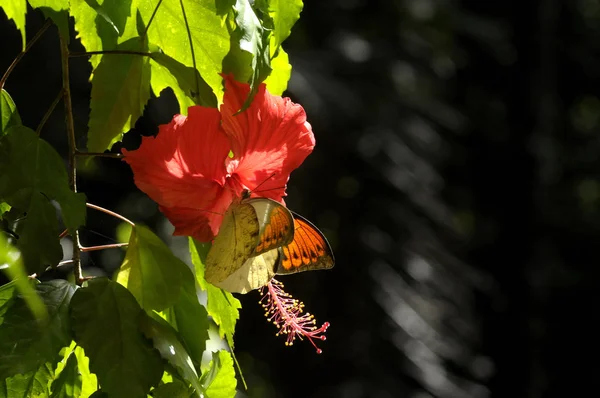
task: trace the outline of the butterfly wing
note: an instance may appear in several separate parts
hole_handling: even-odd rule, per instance
[[[294,222],[294,238],[292,242],[279,248],[280,255],[276,271],[277,274],[290,274],[304,271],[328,269],[332,268],[335,262],[332,250],[323,233],[311,223],[303,217],[293,212]]]
[[[245,265],[249,259],[272,250],[282,245],[292,242],[294,234],[294,220],[289,210],[277,202],[266,198],[245,199],[240,203],[233,203],[225,214],[219,231],[207,256],[205,277],[208,282],[216,285],[226,279]],[[255,268],[260,266],[261,262],[259,260]]]
[[[256,212],[252,206],[246,203],[234,203],[229,207],[224,216],[219,232],[213,242],[212,246],[207,255],[206,263],[205,278],[209,283],[215,284],[224,280],[230,275],[241,267],[253,254],[257,245],[260,228]]]
[[[275,265],[277,262],[279,254],[278,249],[273,249],[267,252],[249,259],[243,264],[241,268],[231,274],[223,281],[216,284],[216,286],[233,293],[240,293],[244,294],[250,291],[266,285],[275,275]]]
[[[243,202],[253,206],[256,212],[260,229],[258,243],[255,249],[255,254],[261,254],[269,251],[275,248],[292,243],[294,236],[294,219],[290,211],[284,206],[273,200],[265,198],[253,198]]]

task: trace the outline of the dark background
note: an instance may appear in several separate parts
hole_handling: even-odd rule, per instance
[[[600,4],[594,0],[469,1],[433,0],[307,1],[302,15],[285,44],[294,69],[287,95],[304,106],[318,142],[314,152],[289,181],[287,205],[314,222],[328,235],[337,259],[334,270],[285,277],[286,290],[303,301],[319,322],[331,322],[321,356],[305,341],[288,348],[263,317],[256,292],[242,297],[243,309],[236,333],[236,352],[253,397],[476,397],[568,397],[597,395],[600,385],[597,334],[600,270],[600,160]],[[79,168],[79,186],[91,202],[153,227],[184,257],[187,251],[185,239],[170,239],[171,228],[150,200],[135,188],[129,166],[117,159],[97,159]],[[57,32],[53,26],[14,71],[5,87],[15,100],[25,124],[35,128],[61,87]],[[136,149],[141,135],[152,135],[178,111],[173,95],[164,92],[160,100],[152,100],[134,130],[126,135],[123,146]],[[84,147],[90,95],[89,65],[84,57],[71,60],[73,97],[79,146]],[[89,245],[115,242],[118,221],[101,213],[90,212],[82,243]],[[21,48],[20,36],[3,15],[0,24],[0,71],[4,71]],[[62,105],[52,116],[41,135],[64,155],[67,151]],[[114,249],[85,256],[86,272],[114,271],[124,253]],[[40,13],[27,14],[28,39],[44,24]],[[71,50],[84,51],[73,37]]]

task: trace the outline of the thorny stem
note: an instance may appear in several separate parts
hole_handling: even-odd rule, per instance
[[[103,212],[119,219],[130,224],[133,228],[135,225],[133,222],[121,215],[112,211],[90,203],[86,203],[86,207]]]
[[[69,144],[69,178],[70,186],[73,192],[77,192],[76,181],[76,157],[75,155],[77,151],[75,137],[74,121],[73,119],[70,88],[69,75],[69,51],[66,40],[59,32],[61,52],[62,73],[65,113],[65,119]],[[80,253],[80,246],[79,231],[76,229],[72,235],[73,243],[73,253],[72,258],[74,266],[74,274],[77,285],[81,286],[84,281],[81,264]]]
[[[85,152],[77,151],[75,155],[78,156],[87,156],[102,157],[117,158],[121,158],[125,157],[122,154],[118,153],[114,153],[106,152],[108,153],[96,152]]]
[[[17,55],[0,80],[0,91],[4,86],[6,81],[11,73],[23,57],[31,48],[52,23],[52,19],[48,19],[46,22],[27,45],[23,51]]]
[[[119,54],[136,55],[142,56],[146,56],[151,57],[153,53],[128,50],[103,50],[101,51],[79,52],[71,52],[68,56],[72,58],[77,57],[82,57],[94,55]]]
[[[64,96],[64,91],[62,88],[61,90],[58,94],[53,102],[43,117],[41,121],[36,130],[36,134],[39,136],[45,124],[53,112],[56,107],[58,103]]]
[[[83,246],[80,248],[81,252],[86,252],[102,250],[107,249],[124,247],[128,246],[128,243],[119,243],[115,244],[111,244],[95,246],[87,247],[83,247]]]

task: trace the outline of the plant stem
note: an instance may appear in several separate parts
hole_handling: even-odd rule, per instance
[[[117,248],[124,247],[128,246],[128,243],[118,243],[116,244],[111,244],[95,246],[87,247],[81,247],[81,252],[86,252],[95,251],[113,248]]]
[[[118,153],[113,153],[107,152],[109,153],[93,152],[83,152],[77,151],[75,156],[87,156],[104,157],[117,158],[121,158],[125,157],[122,154]]]
[[[143,38],[145,38],[153,20],[158,10],[162,3],[162,0],[159,0],[152,14],[144,31],[141,36]]]
[[[86,206],[93,209],[103,212],[119,219],[130,224],[133,228],[136,225],[131,221],[123,216],[110,210],[103,208],[99,206],[88,203],[86,203]]]
[[[81,57],[93,55],[122,54],[132,55],[147,56],[149,57],[152,56],[152,53],[126,50],[104,50],[100,51],[80,52],[73,52],[68,55],[72,58],[77,57]]]
[[[194,48],[192,37],[183,2],[183,0],[180,0],[180,4],[185,25],[189,42],[191,55],[192,59],[193,69],[197,70]],[[195,82],[196,88],[196,95],[199,95],[200,91],[200,87],[197,73],[194,73]]]
[[[59,101],[63,98],[64,94],[64,90],[62,88],[61,90],[47,111],[43,117],[41,121],[36,130],[36,134],[39,136],[45,124],[56,107]]]
[[[52,19],[48,19],[46,22],[27,45],[23,51],[17,55],[0,80],[0,91],[4,86],[4,85],[9,76],[12,71],[23,57],[31,48],[52,23]]]
[[[69,75],[69,50],[65,38],[59,33],[61,52],[62,74],[63,91],[64,95],[65,119],[69,145],[69,178],[70,186],[73,192],[77,192],[76,179],[76,154],[77,150],[76,145],[74,123],[72,109]],[[84,282],[82,271],[80,253],[80,246],[79,231],[76,229],[72,235],[73,243],[73,253],[72,258],[74,266],[74,274],[77,285],[81,286]]]

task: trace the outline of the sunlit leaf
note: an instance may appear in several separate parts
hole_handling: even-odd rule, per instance
[[[33,371],[43,364],[56,358],[61,348],[68,346],[71,340],[71,331],[68,314],[69,303],[76,287],[65,280],[54,280],[37,284],[36,290],[46,306],[48,313],[47,321],[38,321],[30,311],[24,299],[17,299],[4,315],[4,321],[0,327],[0,379],[19,373],[25,373]]]
[[[153,390],[153,398],[186,398],[190,397],[189,389],[182,383],[178,381],[166,383],[159,386]]]
[[[153,314],[150,316],[141,317],[140,328],[146,337],[152,340],[154,347],[160,352],[161,356],[177,369],[178,374],[193,387],[197,394],[204,392],[199,380],[199,376],[196,371],[191,359],[183,344],[181,343],[178,335],[171,325],[157,315]]]
[[[52,393],[50,397],[53,398],[70,398],[79,397],[81,393],[82,378],[78,371],[77,358],[75,354],[71,353],[68,358],[64,367],[58,376],[54,381],[51,386]]]
[[[163,373],[163,364],[159,354],[144,337],[138,326],[140,318],[145,314],[132,294],[122,286],[105,278],[96,278],[88,282],[88,287],[81,288],[74,294],[71,304],[72,325],[76,342],[83,347],[90,360],[90,370],[96,374],[102,389],[112,397],[132,397],[145,396],[152,386],[157,386]]]
[[[209,338],[208,333],[209,324],[207,311],[204,306],[200,304],[196,291],[194,277],[190,269],[189,275],[185,280],[179,299],[167,313],[167,319],[178,331],[182,340],[186,346],[191,357],[198,369],[202,359],[202,356],[206,348],[206,342]]]
[[[220,350],[219,352],[213,354],[213,358],[209,365],[209,370],[203,374],[201,381],[206,390],[205,396],[208,398],[227,398],[235,396],[235,392],[237,383],[235,376],[235,371],[233,365],[233,360],[230,353],[224,350]]]
[[[0,381],[0,398],[47,398],[49,395],[49,385],[54,376],[53,367],[53,363],[44,363],[36,369],[30,372],[23,374],[18,374]]]
[[[128,289],[136,298],[143,309],[161,311],[175,303],[179,297],[183,279],[187,275],[192,276],[187,265],[173,255],[170,249],[151,231],[146,227],[137,225],[132,231],[124,260],[117,274],[116,280]]]
[[[133,127],[136,121],[141,115],[150,95],[150,70],[149,57],[145,56],[128,54],[111,54],[104,55],[93,73],[92,80],[91,106],[87,147],[90,152],[102,152],[121,139],[123,134]],[[124,51],[148,52],[148,47],[146,42],[137,37],[118,45],[116,49]]]
[[[77,357],[78,369],[82,379],[81,392],[81,398],[87,398],[95,392],[98,388],[98,383],[96,375],[90,372],[89,367],[89,358],[86,356],[83,348],[79,346],[74,348],[74,353]]]
[[[46,18],[51,18],[58,28],[63,37],[68,43],[70,38],[68,13],[66,12],[69,8],[69,0],[28,0],[28,1],[32,8],[41,10]]]
[[[200,75],[197,70],[182,64],[174,59],[163,53],[153,53],[151,63],[151,84],[153,92],[158,96],[163,89],[171,87],[180,105],[180,114],[187,114],[187,107],[195,105],[202,105],[208,107],[217,107],[217,100],[212,90]]]
[[[207,309],[208,313],[219,327],[219,333],[222,338],[226,337],[230,347],[233,347],[233,337],[236,323],[239,318],[239,310],[242,304],[232,294],[214,286],[205,281],[204,276],[204,264],[208,250],[211,245],[199,243],[190,238],[189,243],[191,258],[195,268],[196,278],[201,288],[207,292]]]
[[[26,0],[11,0],[7,2],[2,2],[0,9],[3,9],[6,14],[7,18],[13,20],[18,30],[20,31],[22,39],[22,47],[24,51],[26,44],[25,21],[25,17],[27,10],[27,5]]]
[[[41,272],[49,265],[54,265],[62,258],[62,251],[58,239],[58,224],[55,210],[48,199],[54,199],[59,203],[65,224],[72,232],[85,222],[85,195],[73,193],[69,187],[67,173],[61,157],[47,142],[40,138],[30,129],[24,126],[12,126],[0,140],[0,201],[4,201],[28,216],[17,225],[18,240],[17,247],[21,249],[28,273]]]
[[[135,22],[135,12],[137,0],[105,0],[99,2],[95,0],[70,0],[71,7],[70,14],[75,18],[75,28],[78,33],[78,37],[85,48],[88,52],[92,51],[115,50],[118,44],[126,41],[138,35]],[[89,58],[93,68],[95,69],[103,56],[99,55],[95,55]]]
[[[14,126],[21,125],[21,120],[15,104],[8,92],[3,89],[0,92],[0,136],[4,135],[4,134],[10,127]]]
[[[289,80],[291,76],[292,67],[289,61],[288,54],[280,47],[278,54],[271,62],[272,71],[265,81],[265,83],[269,92],[274,95],[282,95],[287,88]]]
[[[303,4],[302,0],[268,0],[268,10],[273,22],[273,28],[271,45],[272,45],[271,51],[274,55],[280,48],[281,44],[290,34],[293,26],[299,18],[303,8]]]
[[[48,315],[42,299],[38,295],[35,290],[32,283],[27,276],[22,262],[21,253],[8,242],[3,234],[0,234],[0,270],[4,272],[11,280],[11,282],[1,287],[0,291],[5,292],[0,296],[6,298],[5,306],[13,302],[14,294],[13,287],[16,287],[34,315],[37,320],[46,320]],[[2,300],[0,297],[0,318],[7,308],[2,311]]]
[[[188,67],[194,67],[194,59],[197,68],[204,79],[213,90],[219,99],[222,97],[222,80],[219,74],[222,70],[222,62],[229,49],[229,34],[221,18],[217,13],[215,0],[155,0],[140,0],[139,8],[144,21],[147,25],[156,7],[160,2],[160,6],[148,30],[148,38],[150,42],[163,49],[169,56]]]
[[[249,83],[251,89],[248,97],[242,107],[242,110],[246,109],[250,104],[255,95],[258,90],[259,85],[271,72],[270,62],[269,41],[269,31],[264,28],[251,6],[249,0],[236,0],[233,10],[235,21],[237,26],[231,36],[231,49],[223,63],[223,69],[224,73],[232,73],[237,81]]]

